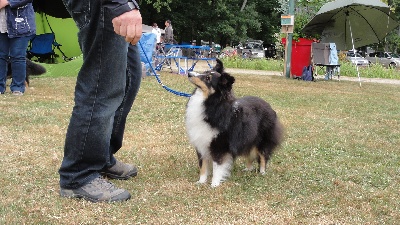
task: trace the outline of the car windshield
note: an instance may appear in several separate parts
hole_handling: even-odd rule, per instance
[[[244,44],[244,48],[247,49],[261,49],[262,51],[263,47],[262,42],[256,41],[248,41]]]
[[[361,54],[357,53],[349,52],[348,51],[347,56],[352,57],[362,57]]]
[[[384,53],[385,57],[387,58],[391,58],[392,56],[388,53]]]

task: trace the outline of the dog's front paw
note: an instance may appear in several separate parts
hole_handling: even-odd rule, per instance
[[[211,185],[212,189],[213,188],[217,187],[222,183],[218,181],[219,182],[215,182],[213,181]]]
[[[207,176],[200,176],[199,180],[195,183],[197,184],[203,184],[207,182]]]
[[[225,181],[225,179],[214,178],[214,176],[211,183],[211,187],[215,188],[216,187],[220,185],[221,183]]]
[[[200,181],[198,181],[194,184],[201,185],[205,183],[205,182],[198,180]]]

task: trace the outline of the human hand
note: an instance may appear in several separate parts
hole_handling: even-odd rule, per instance
[[[140,40],[142,33],[142,18],[139,10],[134,10],[130,11],[123,14],[117,17],[112,20],[113,26],[116,33],[124,37],[126,41],[134,45]]]
[[[0,9],[4,8],[5,6],[9,5],[9,4],[8,0],[0,0]]]

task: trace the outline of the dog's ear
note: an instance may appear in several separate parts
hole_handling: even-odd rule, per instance
[[[235,78],[228,73],[223,72],[221,75],[220,80],[219,78],[219,83],[220,87],[221,87],[225,90],[230,91],[232,88],[233,83],[235,82]]]
[[[215,71],[221,74],[223,73],[224,69],[222,61],[218,59],[216,59],[216,64],[213,69]]]

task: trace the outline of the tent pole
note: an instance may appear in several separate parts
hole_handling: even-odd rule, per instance
[[[355,50],[354,41],[352,30],[350,19],[348,19],[348,16],[347,14],[346,16],[347,20],[348,20],[349,24],[350,33],[352,42],[352,46],[354,53],[355,54],[356,54]],[[360,86],[361,88],[361,80],[359,70],[359,68],[356,62],[356,68],[358,76]]]
[[[44,13],[42,11],[40,14],[40,17],[42,25],[43,33],[47,33],[46,30],[46,29],[43,17],[44,17]]]

